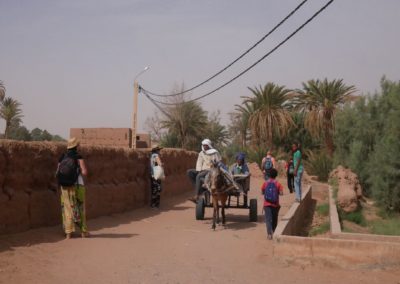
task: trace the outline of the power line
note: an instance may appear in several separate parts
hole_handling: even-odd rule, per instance
[[[236,76],[222,85],[211,91],[205,94],[194,99],[179,103],[169,103],[151,99],[155,102],[160,104],[169,105],[176,105],[188,102],[196,101],[201,99],[212,94],[226,86],[237,79],[250,70],[266,58],[280,47],[302,29],[316,17],[331,4],[334,0],[330,0],[311,17],[293,32],[266,54],[253,64],[240,73]],[[145,93],[149,92],[148,91],[142,88],[142,91]]]
[[[146,91],[149,95],[161,97],[166,97],[177,96],[191,91],[203,85],[211,80],[229,68],[238,61],[246,55],[259,44],[263,41],[270,35],[287,20],[304,4],[309,0],[304,0],[282,20],[264,36],[252,46],[233,61],[225,67],[204,81],[200,83],[189,89],[174,94],[164,95],[157,94],[149,91]]]
[[[152,99],[148,94],[144,93],[146,97],[150,100],[150,102],[154,105],[166,116],[170,119],[172,119],[172,118],[162,107],[157,104],[157,102]]]

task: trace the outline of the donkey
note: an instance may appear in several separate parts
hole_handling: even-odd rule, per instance
[[[216,229],[216,223],[220,223],[219,216],[219,202],[220,200],[222,211],[221,209],[222,217],[222,223],[225,227],[225,204],[228,197],[228,190],[227,192],[228,187],[225,181],[224,175],[220,167],[217,162],[213,162],[210,169],[205,182],[212,195],[213,211],[213,220],[212,229]]]

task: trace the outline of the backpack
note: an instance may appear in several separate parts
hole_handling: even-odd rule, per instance
[[[294,173],[294,166],[293,162],[289,164],[288,173],[291,175],[295,174]]]
[[[269,157],[267,157],[265,162],[264,167],[265,170],[269,170],[273,168],[273,166],[272,159]]]
[[[277,181],[270,180],[269,182],[268,180],[264,193],[264,197],[265,201],[275,204],[278,202],[278,193],[279,195],[278,188],[276,182]]]
[[[77,159],[75,159],[65,154],[60,163],[59,166],[56,177],[58,181],[61,186],[71,186],[76,185],[79,174],[79,168]]]

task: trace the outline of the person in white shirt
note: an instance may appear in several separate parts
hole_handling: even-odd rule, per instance
[[[221,157],[218,151],[212,147],[212,142],[208,139],[204,139],[201,144],[202,151],[199,152],[197,161],[196,165],[196,169],[188,169],[187,174],[192,183],[195,190],[195,196],[189,199],[191,202],[197,203],[198,198],[202,193],[202,187],[205,178],[208,173],[211,166],[212,162],[221,162]]]

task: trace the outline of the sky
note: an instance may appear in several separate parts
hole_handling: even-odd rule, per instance
[[[124,0],[34,0],[0,0],[0,79],[5,85],[7,94],[22,103],[23,123],[29,130],[38,127],[68,139],[70,128],[97,127],[131,127],[133,107],[133,79],[148,65],[148,70],[137,77],[139,84],[149,91],[161,94],[170,94],[177,84],[189,88],[203,81],[226,66],[261,38],[299,4],[301,0]],[[223,125],[229,124],[228,113],[234,111],[236,104],[241,104],[243,96],[252,95],[247,87],[258,87],[270,82],[292,88],[301,88],[303,82],[312,79],[343,79],[345,84],[355,86],[360,94],[373,93],[380,90],[379,82],[383,75],[394,81],[400,80],[400,39],[398,29],[400,25],[400,0],[335,0],[325,11],[281,47],[241,77],[212,95],[200,101],[203,107],[210,112],[220,111]],[[190,94],[192,98],[202,95],[227,82],[266,54],[323,6],[329,0],[309,0],[294,16],[241,60],[219,76]],[[138,132],[145,131],[145,120],[157,111],[145,96],[139,94],[138,113]],[[4,122],[0,120],[0,132],[4,132]]]

